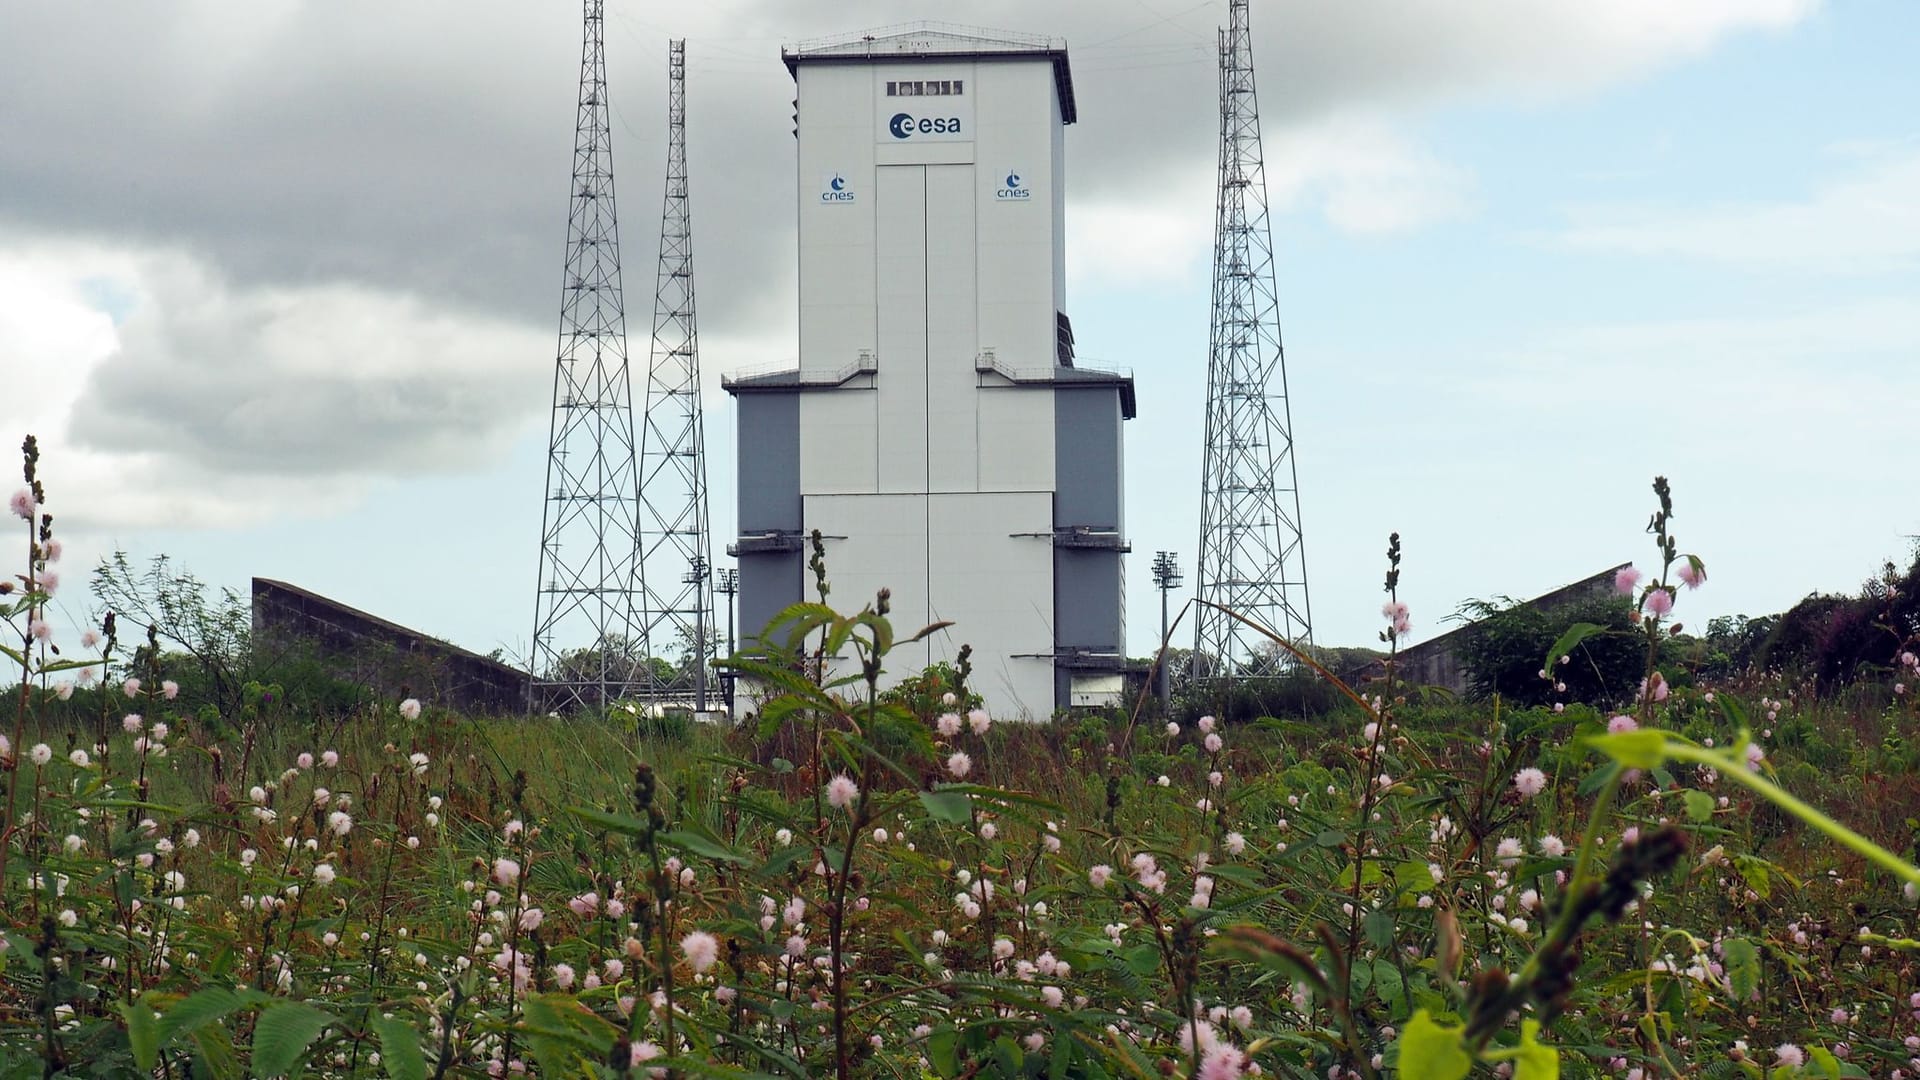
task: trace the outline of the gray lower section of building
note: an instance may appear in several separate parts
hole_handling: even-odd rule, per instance
[[[800,482],[800,398],[797,393],[743,394],[736,398],[738,425],[738,527],[741,536],[801,529],[802,501]]]
[[[740,394],[736,399],[738,422],[738,509],[739,539],[728,551],[736,557],[740,579],[738,616],[741,640],[754,641],[778,612],[800,599],[803,563],[802,502],[799,477],[800,447],[799,395],[795,393]]]
[[[1120,669],[1124,664],[1124,524],[1123,421],[1127,412],[1120,388],[1109,384],[1055,389],[1055,446],[1054,557],[1055,696],[1057,708],[1069,704],[1074,673]]]
[[[802,550],[739,555],[740,590],[738,601],[739,633],[743,642],[756,640],[775,615],[788,606],[801,600],[804,564]]]
[[[1118,530],[1123,522],[1122,421],[1121,395],[1113,385],[1055,389],[1055,528],[1083,527],[1102,530]]]

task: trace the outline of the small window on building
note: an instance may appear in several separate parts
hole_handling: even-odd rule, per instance
[[[897,96],[897,82],[889,80],[886,84],[886,92],[887,96]]]
[[[956,95],[961,95],[964,93],[963,86],[963,80],[953,80],[953,93]]]

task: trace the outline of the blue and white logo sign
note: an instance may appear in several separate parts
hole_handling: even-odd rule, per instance
[[[918,116],[905,112],[897,112],[887,121],[886,130],[893,138],[902,140],[928,136],[952,138],[963,136],[963,126],[961,118],[957,116],[934,117]]]
[[[1001,184],[996,192],[996,199],[1002,201],[1016,201],[1027,200],[1032,197],[1032,190],[1024,185],[1022,176],[1015,170],[1010,170],[1004,177]]]
[[[841,174],[836,172],[829,175],[823,182],[819,197],[821,203],[832,204],[851,203],[857,200],[851,184]]]

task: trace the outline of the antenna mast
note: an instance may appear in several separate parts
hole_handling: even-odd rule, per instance
[[[627,357],[603,41],[602,0],[584,0],[583,41],[566,256],[552,412],[530,677],[529,709],[565,709],[584,705],[604,707],[624,694],[644,653],[635,653],[633,581],[637,531],[635,444]]]
[[[648,656],[662,656],[670,649],[677,654],[671,678],[648,667],[649,692],[654,695],[692,693],[696,709],[707,708],[707,675],[714,606],[685,140],[685,40],[669,42],[668,151],[650,365],[646,386],[640,457],[640,554],[641,638]]]
[[[1220,156],[1197,591],[1198,597],[1254,619],[1301,648],[1311,645],[1311,625],[1290,412],[1278,314],[1247,0],[1230,0],[1230,26],[1220,31]],[[1222,611],[1203,605],[1196,612],[1196,664],[1208,664],[1213,675],[1245,677],[1278,674],[1290,665],[1263,660],[1265,639]]]

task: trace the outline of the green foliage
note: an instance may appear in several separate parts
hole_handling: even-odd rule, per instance
[[[1482,700],[1496,695],[1509,704],[1535,706],[1574,701],[1606,704],[1621,701],[1633,693],[1646,669],[1646,636],[1630,618],[1631,604],[1623,597],[1597,597],[1547,610],[1508,599],[1472,602],[1462,607],[1461,617],[1472,620],[1456,650],[1468,673],[1472,696]],[[1540,675],[1548,657],[1564,639],[1566,662],[1556,665],[1545,680]]]
[[[1613,1060],[1662,1075],[1764,1075],[1771,1057],[1731,1046],[1803,1045],[1808,1076],[1904,1069],[1910,971],[1885,957],[1920,950],[1903,886],[1920,872],[1891,853],[1920,835],[1920,781],[1907,743],[1915,706],[1890,692],[1817,703],[1768,684],[1748,693],[1687,687],[1635,706],[1637,730],[1608,730],[1607,711],[1394,701],[1322,709],[1260,701],[1245,722],[1137,723],[1132,716],[1078,715],[1053,725],[940,724],[942,671],[896,694],[880,689],[896,639],[884,594],[853,615],[816,603],[790,606],[734,666],[770,690],[752,727],[666,726],[644,709],[568,719],[473,720],[435,704],[413,720],[380,701],[334,717],[328,689],[257,670],[222,709],[146,686],[70,696],[29,683],[0,777],[0,1076],[622,1077],[657,1068],[682,1076],[1097,1078],[1218,1075],[1250,1060],[1272,1077],[1459,1078],[1505,1069],[1518,1080],[1607,1072]],[[1558,628],[1532,645],[1529,676],[1557,643],[1581,659],[1618,635]],[[1837,799],[1868,764],[1878,769],[1870,801]],[[1655,540],[1675,566],[1665,482]]]

